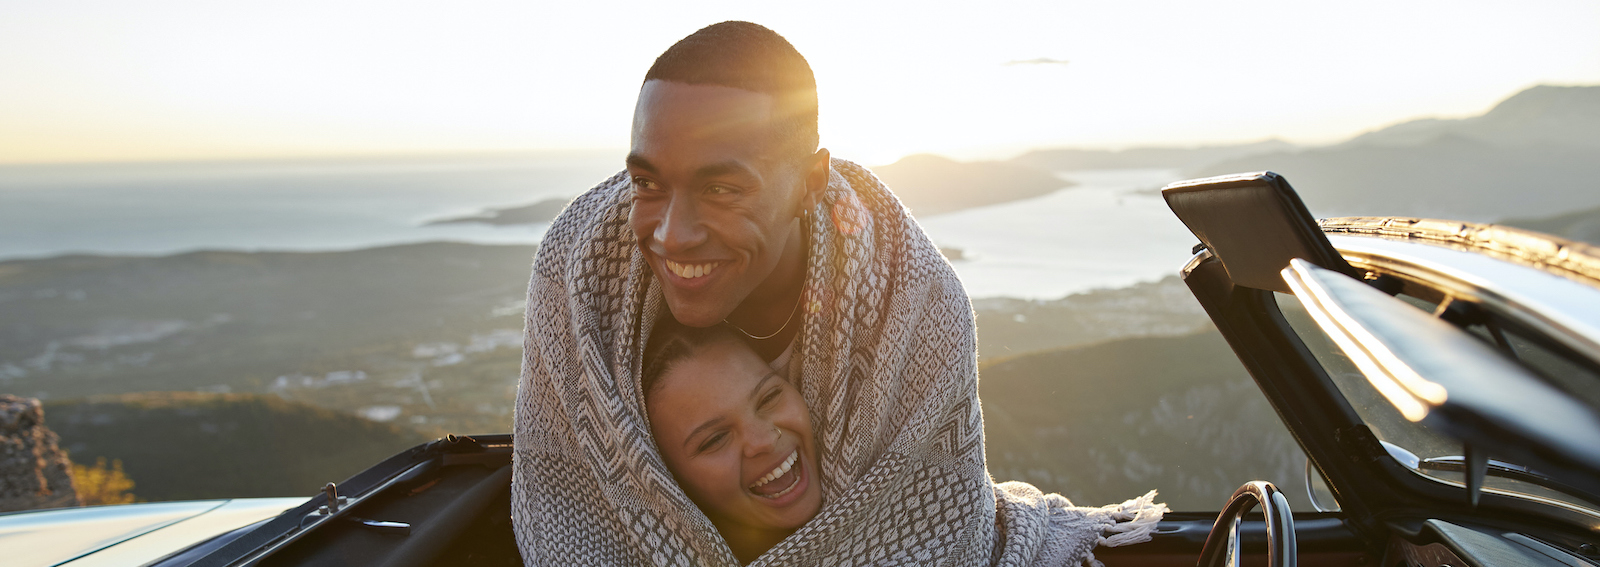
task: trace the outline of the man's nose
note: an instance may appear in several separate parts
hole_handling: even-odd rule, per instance
[[[669,255],[684,253],[702,244],[706,238],[706,234],[693,199],[680,197],[675,197],[669,203],[660,223],[656,227],[653,237],[664,248],[663,252]]]

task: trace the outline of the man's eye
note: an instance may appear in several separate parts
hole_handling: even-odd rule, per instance
[[[651,180],[643,178],[635,177],[633,180],[633,186],[637,192],[652,192],[657,191],[660,189],[658,184]]]
[[[706,193],[713,195],[721,195],[738,193],[735,189],[721,185],[711,185],[706,188]]]

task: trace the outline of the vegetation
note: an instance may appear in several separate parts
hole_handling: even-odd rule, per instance
[[[139,500],[131,491],[136,484],[125,474],[121,459],[114,459],[108,467],[105,457],[98,457],[92,466],[72,463],[73,483],[81,503],[86,506],[124,504],[135,502]]]
[[[1295,507],[1309,508],[1302,481],[1303,453],[1217,331],[1210,330],[1180,337],[1132,338],[1070,348],[1049,350],[984,363],[980,370],[980,388],[985,424],[987,461],[993,478],[1023,480],[1082,504],[1117,502],[1155,488],[1174,510],[1217,510],[1244,481],[1268,479],[1284,490]]]
[[[51,425],[72,455],[95,458],[95,467],[80,467],[89,473],[87,486],[82,479],[77,485],[83,498],[130,499],[128,492],[137,483],[139,497],[153,501],[231,497],[312,495],[329,481],[340,481],[426,438],[418,433],[351,415],[257,394],[212,394],[189,392],[156,392],[48,402]]]

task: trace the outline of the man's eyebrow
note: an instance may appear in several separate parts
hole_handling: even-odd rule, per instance
[[[688,449],[691,441],[704,430],[719,425],[726,420],[722,417],[716,417],[702,424],[690,432],[685,438],[683,444],[687,450]]]
[[[705,178],[716,177],[731,174],[749,177],[757,177],[754,171],[740,162],[734,161],[726,161],[699,167],[695,172],[696,178]]]
[[[644,170],[651,173],[658,172],[657,168],[652,165],[647,159],[637,154],[630,153],[626,158],[625,162],[627,166]]]

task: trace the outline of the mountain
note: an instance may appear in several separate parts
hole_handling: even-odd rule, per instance
[[[559,198],[545,200],[529,205],[491,209],[475,215],[447,218],[428,222],[427,225],[463,223],[479,223],[497,226],[544,223],[550,223],[564,209],[571,199]]]
[[[890,165],[870,168],[918,218],[948,212],[1044,195],[1074,184],[1044,171],[1025,166],[999,162],[961,162],[930,154],[919,154],[906,157]]]
[[[1441,137],[1456,136],[1499,147],[1573,146],[1600,149],[1600,86],[1560,86],[1540,85],[1521,91],[1499,103],[1484,115],[1460,119],[1419,119],[1405,122],[1360,135],[1342,144],[1346,146],[1417,146]]]
[[[985,362],[979,370],[988,469],[997,481],[1024,480],[1048,492],[1059,492],[1081,506],[1118,502],[1156,488],[1174,510],[1217,510],[1238,486],[1249,480],[1266,479],[1282,488],[1295,507],[1309,509],[1303,483],[1304,455],[1219,333],[1213,330],[1179,337],[1133,338],[1040,352]]]
[[[422,434],[350,415],[261,395],[154,392],[46,402],[45,407],[62,445],[77,462],[94,462],[98,458],[121,461],[138,497],[152,501],[265,496],[314,496],[326,482],[339,482],[404,449],[427,440]]]
[[[1139,147],[1121,150],[1059,149],[1041,149],[1030,151],[1010,160],[1011,163],[1028,166],[1049,171],[1064,171],[1102,169],[1165,168],[1191,168],[1218,161],[1256,154],[1292,151],[1296,146],[1285,141],[1273,139],[1249,144],[1190,147]]]
[[[1593,158],[1600,149],[1600,87],[1562,87],[1537,86],[1512,96],[1481,116],[1451,120],[1431,119],[1408,122],[1372,132],[1334,146],[1297,152],[1279,152],[1234,158],[1191,170],[1190,178],[1248,171],[1271,170],[1288,177],[1315,216],[1377,215],[1430,217],[1485,222],[1522,217],[1542,217],[1600,205],[1600,161]]]
[[[1499,224],[1522,228],[1591,244],[1600,245],[1600,207],[1587,209],[1549,217],[1525,219],[1511,219],[1500,221]]]

